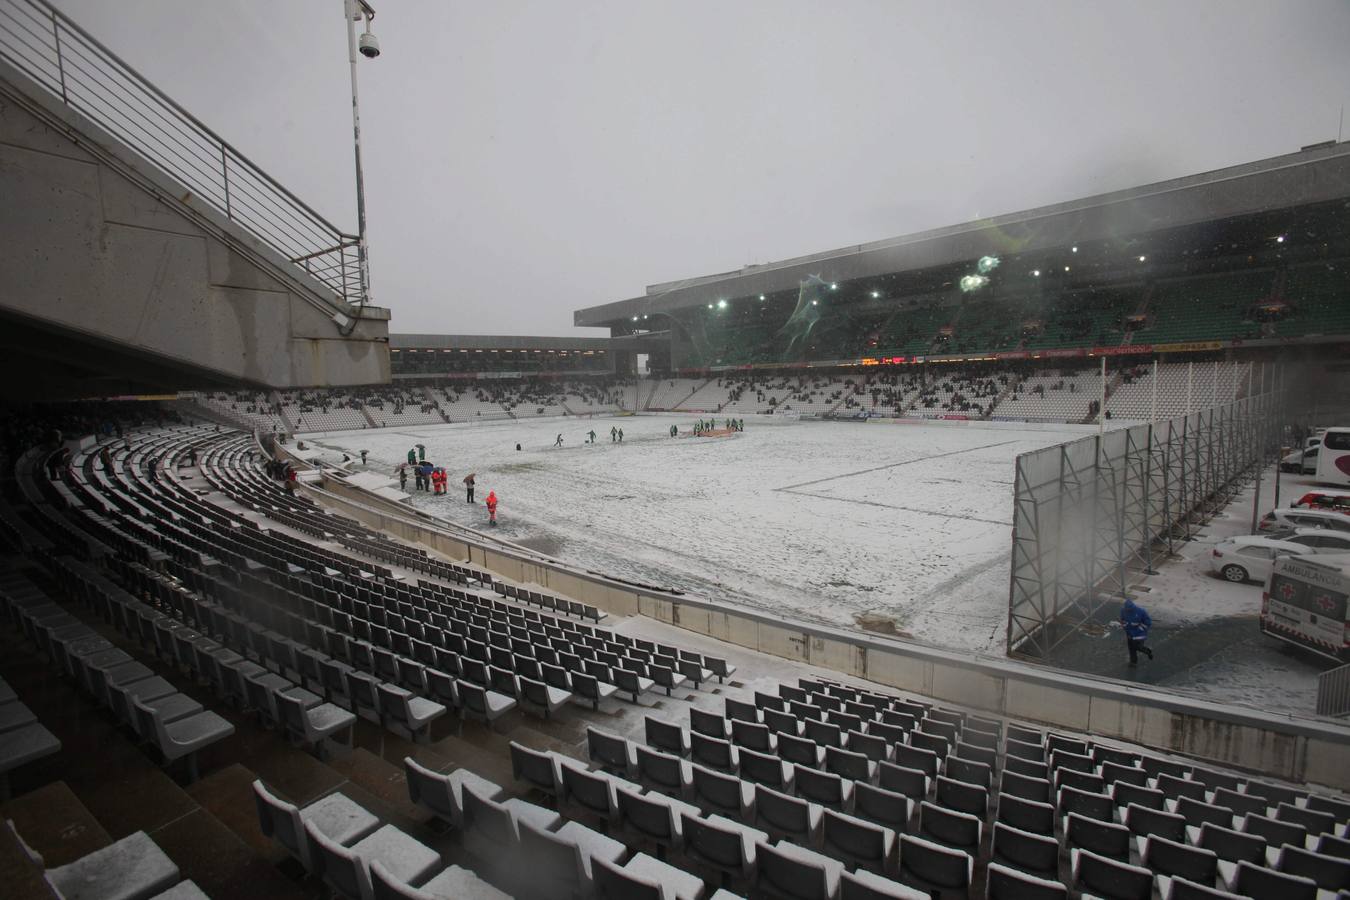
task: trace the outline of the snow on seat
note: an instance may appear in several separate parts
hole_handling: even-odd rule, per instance
[[[38,723],[30,723],[0,734],[0,799],[8,796],[8,772],[24,764],[58,752],[61,748],[61,742],[44,726]]]
[[[700,900],[704,893],[704,885],[700,878],[644,853],[638,853],[623,866],[623,871],[628,875],[638,880],[659,885],[661,900]]]
[[[63,900],[147,900],[173,886],[179,879],[179,869],[145,832],[138,831],[109,846],[89,854],[71,863],[47,870],[44,877]]]
[[[302,809],[276,796],[258,779],[252,785],[262,833],[283,845],[311,873],[315,871],[316,864],[305,826],[311,825],[338,844],[348,846],[374,832],[379,826],[379,819],[341,793],[333,793],[310,804]]]
[[[373,861],[370,868],[371,879],[375,900],[444,900],[449,897],[458,900],[510,900],[509,895],[498,890],[469,870],[457,865],[446,868],[419,887],[414,887],[397,878],[379,861]]]
[[[345,847],[325,835],[312,823],[306,822],[305,829],[315,847],[319,875],[328,886],[348,900],[375,900],[369,867],[379,861],[389,874],[403,882],[415,884],[427,879],[440,865],[440,855],[392,825],[386,825],[349,847]]]

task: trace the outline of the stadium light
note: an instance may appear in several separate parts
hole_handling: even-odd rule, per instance
[[[833,291],[838,289],[838,284],[836,283],[831,283],[829,288]]]
[[[710,302],[707,306],[708,309],[713,309],[714,307],[715,306],[711,303]]]
[[[1069,272],[1070,270],[1070,266],[1065,265],[1064,270],[1065,272]]]
[[[818,305],[818,300],[814,299],[811,301],[813,306]]]
[[[761,301],[765,301],[766,300],[766,296],[764,294],[760,294],[759,296],[759,300]]]
[[[1138,261],[1142,263],[1146,261],[1146,257],[1145,255],[1141,255],[1138,257]]]
[[[1279,235],[1276,239],[1277,244],[1278,243],[1284,243],[1285,239],[1285,235]]]
[[[1078,252],[1078,247],[1076,246],[1071,247],[1071,252],[1076,253]]]
[[[638,315],[637,317],[636,315],[632,317],[632,321],[638,321]]]
[[[720,309],[725,309],[728,305],[726,299],[719,299],[717,302],[717,307]]]
[[[875,290],[871,292],[871,297],[874,299],[878,299],[881,295],[879,291]]]
[[[1036,269],[1032,271],[1032,275],[1035,277],[1039,277],[1041,274],[1041,270],[1037,269]]]
[[[357,53],[372,59],[380,55],[379,45],[370,28],[376,13],[366,0],[343,0],[347,31],[350,74],[358,223],[357,255],[359,286],[361,292],[360,303],[363,307],[370,302],[369,258],[362,159],[357,80]],[[338,321],[340,332],[345,335],[355,328],[355,323],[347,324]],[[356,33],[356,22],[364,21],[365,29],[358,41]]]

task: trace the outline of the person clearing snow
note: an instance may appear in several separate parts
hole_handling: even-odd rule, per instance
[[[1133,599],[1127,598],[1122,606],[1120,620],[1126,634],[1130,667],[1138,664],[1137,654],[1142,651],[1151,661],[1154,657],[1154,652],[1149,648],[1144,646],[1151,628],[1151,618],[1144,608],[1134,603]]]
[[[563,443],[563,434],[559,433],[556,438],[555,442],[554,447],[562,447]]]
[[[488,497],[486,499],[486,504],[489,514],[489,524],[492,528],[497,526],[496,511],[497,511],[498,501],[495,491],[490,490]]]

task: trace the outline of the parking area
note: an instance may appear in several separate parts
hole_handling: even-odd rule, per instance
[[[1214,546],[1227,538],[1251,534],[1255,481],[1220,513],[1198,530],[1193,540],[1177,544],[1175,557],[1160,565],[1157,575],[1139,577],[1134,599],[1148,610],[1155,624],[1148,644],[1156,651],[1154,660],[1141,659],[1137,668],[1128,666],[1125,639],[1117,621],[1118,607],[1104,608],[1093,620],[1084,624],[1056,650],[1054,665],[1078,671],[1177,690],[1220,702],[1298,714],[1315,712],[1317,674],[1335,664],[1315,655],[1292,648],[1259,632],[1259,617],[1263,585],[1259,582],[1232,583],[1210,570]],[[1314,487],[1310,479],[1285,473],[1279,476],[1279,503],[1286,506]],[[1262,479],[1259,513],[1263,514],[1274,506],[1277,474],[1273,467]]]

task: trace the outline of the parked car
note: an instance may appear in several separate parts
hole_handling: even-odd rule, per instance
[[[1302,527],[1331,529],[1341,531],[1350,531],[1350,515],[1330,510],[1318,509],[1280,508],[1267,513],[1262,519],[1258,527],[1261,532]]]
[[[1277,540],[1262,536],[1237,536],[1220,542],[1213,548],[1210,559],[1210,570],[1230,582],[1240,583],[1252,580],[1265,581],[1270,574],[1273,562],[1279,558],[1298,555],[1310,555],[1316,552],[1313,548],[1304,544]]]
[[[1318,553],[1350,553],[1350,533],[1324,528],[1315,528],[1302,527],[1294,529],[1287,529],[1272,531],[1261,535],[1273,540],[1301,544],[1311,548]]]
[[[1300,499],[1293,503],[1290,507],[1338,512],[1350,515],[1350,492],[1322,489],[1306,492]]]
[[[1280,467],[1281,471],[1299,474],[1316,474],[1319,451],[1319,446],[1314,446],[1305,450],[1296,450],[1284,456],[1281,460]]]

